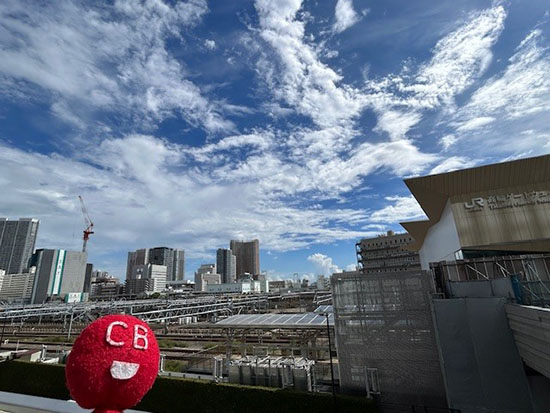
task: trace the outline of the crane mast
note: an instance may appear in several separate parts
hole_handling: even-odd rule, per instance
[[[86,227],[83,232],[83,243],[82,252],[86,252],[87,243],[90,235],[94,234],[93,227],[94,225],[92,221],[89,216],[88,212],[83,200],[82,196],[79,195],[78,197],[80,201],[81,208],[84,219],[84,220]]]

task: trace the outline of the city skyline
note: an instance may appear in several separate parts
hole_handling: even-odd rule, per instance
[[[31,217],[41,220],[35,247],[81,251],[83,224],[77,197],[82,194],[95,225],[88,245],[89,261],[123,281],[128,251],[160,244],[186,251],[186,280],[204,262],[215,262],[217,248],[226,248],[230,239],[259,239],[261,269],[274,277],[335,272],[355,265],[354,243],[390,230],[403,232],[398,222],[423,218],[423,213],[403,183],[405,178],[549,153],[550,143],[546,120],[550,115],[550,9],[545,1],[458,1],[452,3],[351,1],[228,2],[135,3],[132,10],[124,3],[53,2],[38,4],[12,0],[0,3],[0,130],[0,216],[12,219]]]

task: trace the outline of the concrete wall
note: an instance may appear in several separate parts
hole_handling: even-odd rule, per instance
[[[459,298],[455,299],[433,300],[434,315],[438,342],[448,398],[450,407],[469,413],[506,412],[528,413],[533,412],[526,375],[511,331],[508,324],[504,308],[506,299],[502,298]]]
[[[61,287],[59,293],[60,297],[68,293],[74,293],[83,292],[84,288],[84,283],[86,270],[87,254],[86,252],[81,252],[67,251],[66,254],[61,283]]]
[[[454,253],[461,248],[452,210],[450,202],[447,203],[440,220],[428,230],[421,249],[419,252],[422,270],[429,270],[429,263],[443,261],[455,261]]]
[[[550,379],[550,309],[538,307],[509,304],[506,308],[509,323],[512,330],[521,356],[526,365]]]

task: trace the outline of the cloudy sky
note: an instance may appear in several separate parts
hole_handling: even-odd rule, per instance
[[[307,0],[206,1],[118,0],[104,2],[5,0],[0,2],[0,216],[41,218],[38,247],[80,249],[83,223],[77,196],[83,195],[97,230],[89,244],[90,262],[123,277],[127,251],[142,247],[165,245],[186,249],[188,278],[200,263],[213,261],[216,247],[228,247],[229,239],[260,239],[262,268],[274,277],[326,273],[345,269],[355,263],[354,243],[361,238],[399,227],[398,222],[423,216],[402,182],[402,178],[550,153],[550,5],[547,0],[496,1],[468,0],[441,1]]]

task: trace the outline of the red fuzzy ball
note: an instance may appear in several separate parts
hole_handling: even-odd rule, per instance
[[[109,315],[95,321],[85,328],[75,342],[67,361],[66,370],[66,379],[68,388],[72,397],[82,408],[89,409],[95,408],[95,413],[120,412],[137,404],[152,386],[157,376],[160,356],[157,342],[153,332],[146,323],[132,316],[126,315]]]

